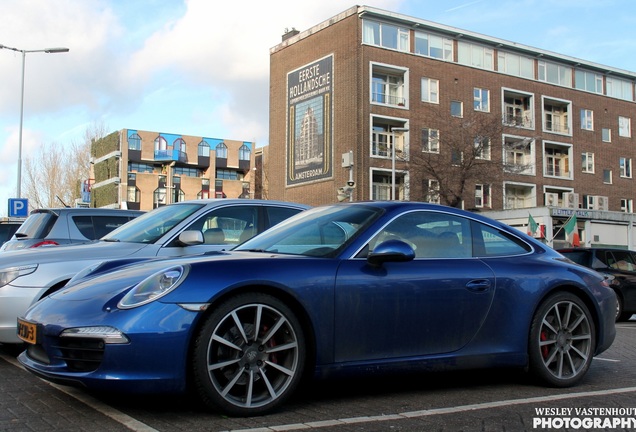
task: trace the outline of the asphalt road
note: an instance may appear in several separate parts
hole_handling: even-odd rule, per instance
[[[97,394],[44,382],[22,369],[11,352],[0,346],[0,431],[203,431],[244,431],[259,432],[309,430],[320,432],[378,431],[578,431],[583,430],[636,431],[636,320],[617,324],[617,339],[608,351],[595,359],[585,381],[571,390],[538,387],[524,374],[518,371],[499,370],[417,375],[408,377],[320,382],[305,388],[280,412],[266,416],[250,418],[230,418],[203,410],[195,401],[185,397],[133,397]]]

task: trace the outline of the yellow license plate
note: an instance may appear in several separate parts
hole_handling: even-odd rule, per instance
[[[30,344],[35,344],[38,342],[37,337],[38,332],[38,328],[36,324],[18,318],[17,334],[20,339]]]

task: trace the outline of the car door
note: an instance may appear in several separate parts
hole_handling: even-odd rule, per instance
[[[407,262],[387,262],[377,267],[372,266],[364,259],[343,260],[337,275],[335,295],[335,361],[342,362],[439,354],[455,351],[467,344],[477,332],[487,316],[496,289],[494,273],[480,260],[472,257],[471,224],[469,220],[440,212],[418,211],[403,215],[395,219],[373,237],[366,250],[373,250],[375,246],[389,239],[398,239],[410,244],[415,252],[415,259]]]

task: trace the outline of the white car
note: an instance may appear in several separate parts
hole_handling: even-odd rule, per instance
[[[168,257],[198,254],[216,250],[229,249],[293,215],[308,208],[306,205],[276,201],[236,199],[212,199],[187,201],[157,208],[125,224],[99,240],[85,244],[2,252],[0,256],[0,343],[8,344],[21,342],[17,335],[17,317],[23,314],[33,303],[63,287],[74,276],[82,270],[110,259],[152,257]]]

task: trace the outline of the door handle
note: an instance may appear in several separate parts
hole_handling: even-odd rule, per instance
[[[474,292],[485,292],[489,290],[491,286],[491,282],[489,280],[485,279],[481,279],[477,280],[473,280],[467,283],[466,286],[467,289]]]

